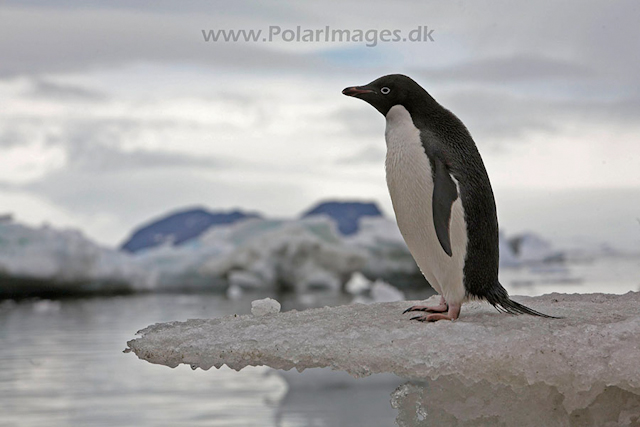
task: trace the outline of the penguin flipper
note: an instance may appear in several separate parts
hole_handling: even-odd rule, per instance
[[[450,225],[452,205],[458,197],[458,193],[457,188],[446,166],[441,159],[435,158],[434,187],[432,204],[434,227],[439,241],[446,254],[451,257],[452,253],[450,238]]]

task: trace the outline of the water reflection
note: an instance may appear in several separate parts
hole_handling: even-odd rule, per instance
[[[28,427],[45,425],[62,426],[109,426],[118,425],[159,426],[352,426],[393,425],[396,414],[389,402],[389,395],[402,381],[392,376],[376,376],[358,381],[341,372],[277,372],[265,367],[244,368],[240,373],[227,368],[195,371],[183,365],[173,369],[141,361],[132,354],[122,354],[124,347],[135,331],[154,323],[193,318],[210,318],[234,314],[249,314],[251,299],[263,297],[255,294],[235,302],[216,295],[146,295],[105,298],[0,302],[0,425]],[[285,310],[347,303],[350,298],[339,295],[304,296],[302,303],[293,298],[281,298]]]
[[[156,322],[199,317],[215,317],[244,310],[245,305],[235,307],[219,297],[209,296],[150,295],[134,297],[4,303],[0,308],[0,425],[33,426],[111,426],[116,425],[217,426],[240,425],[273,426],[279,402],[286,392],[287,385],[279,376],[267,375],[269,368],[250,368],[238,373],[229,369],[222,369],[214,372],[194,371],[185,366],[172,369],[143,362],[122,352],[124,343],[135,330]]]
[[[279,427],[290,426],[352,426],[356,427],[383,426],[393,426],[397,413],[391,406],[389,399],[390,393],[405,381],[392,374],[378,374],[366,378],[356,379],[344,372],[332,371],[327,368],[313,368],[300,373],[296,371],[277,371],[287,381],[288,391],[280,402],[275,425]]]

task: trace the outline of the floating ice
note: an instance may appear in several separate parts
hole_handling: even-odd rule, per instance
[[[250,365],[265,365],[278,369],[325,367],[345,371],[357,377],[384,372],[415,380],[446,378],[477,390],[478,407],[497,387],[518,394],[520,389],[530,394],[536,387],[556,393],[560,408],[568,414],[577,414],[594,402],[607,402],[612,392],[624,394],[630,411],[640,406],[640,293],[631,292],[624,295],[589,294],[552,294],[531,298],[521,297],[515,298],[541,312],[566,317],[560,320],[502,314],[485,304],[475,302],[464,305],[461,319],[454,322],[421,323],[409,320],[412,314],[401,314],[412,302],[363,304],[299,311],[294,310],[267,317],[231,316],[225,318],[156,324],[139,332],[141,337],[128,342],[129,348],[141,358],[150,362],[175,367],[181,363],[206,369],[226,365],[237,370]],[[450,399],[460,395],[454,391]]]
[[[62,284],[68,283],[68,289],[80,288],[82,283],[91,283],[95,288],[108,287],[115,283],[122,283],[133,289],[149,289],[155,285],[155,277],[153,273],[146,270],[127,255],[113,249],[103,247],[91,241],[78,230],[70,229],[55,229],[45,225],[37,228],[15,223],[6,220],[0,222],[0,275],[29,279],[46,280]]]
[[[367,254],[362,249],[345,244],[332,220],[324,217],[313,217],[302,220],[282,220],[250,219],[228,226],[213,228],[198,238],[177,247],[163,246],[136,254],[135,258],[148,269],[159,273],[161,285],[166,288],[180,288],[194,282],[195,286],[219,287],[221,291],[234,285],[242,290],[284,288],[288,290],[303,291],[316,288],[339,290],[350,275],[364,265]]]
[[[262,280],[254,274],[250,272],[241,270],[229,272],[228,277],[229,287],[237,287],[241,289],[256,290],[264,287],[264,284]]]
[[[527,264],[547,262],[561,259],[563,255],[561,251],[554,250],[550,242],[535,234],[529,232],[510,238],[509,243],[519,262]]]
[[[239,285],[235,284],[230,284],[226,291],[226,295],[228,299],[232,300],[236,300],[241,298],[243,294],[243,290],[242,289]]]
[[[379,302],[388,302],[403,301],[405,298],[404,293],[388,283],[381,280],[376,280],[372,287],[371,292],[372,297],[374,301]]]
[[[349,293],[355,295],[365,292],[370,290],[372,284],[370,280],[365,277],[361,272],[354,272],[349,280],[345,285],[345,290]]]
[[[35,228],[13,223],[10,218],[0,218],[0,277],[13,277],[12,283],[0,289],[0,295],[24,294],[26,290],[35,295],[51,288],[57,292],[103,292],[149,290],[200,290],[224,292],[232,298],[237,298],[245,291],[284,290],[302,293],[319,289],[337,292],[346,287],[347,292],[359,294],[368,292],[367,285],[352,274],[360,272],[372,279],[381,279],[399,286],[419,284],[426,285],[394,221],[383,217],[361,217],[357,233],[346,236],[339,234],[334,221],[322,215],[297,220],[249,219],[226,226],[211,228],[202,234],[177,246],[166,244],[131,254],[100,246],[74,230],[57,230],[47,226]],[[580,283],[581,276],[572,275],[569,270],[549,272],[549,268],[562,269],[558,264],[545,264],[545,260],[561,260],[566,254],[560,253],[534,234],[529,233],[512,239],[500,238],[501,265],[531,269],[531,274],[522,275],[523,270],[507,269],[504,284],[529,288],[542,281]]]
[[[273,299],[269,298],[264,299],[252,301],[251,306],[251,312],[253,316],[258,317],[266,316],[266,315],[279,313],[281,308],[281,304],[277,301]]]
[[[316,288],[322,289],[339,290],[350,274],[364,265],[366,257],[365,251],[345,245],[331,220],[323,217],[313,217],[304,220],[288,221],[249,220],[233,226],[224,240],[235,245],[234,249],[220,256],[212,257],[200,267],[199,271],[204,274],[222,277],[233,271],[243,271],[254,277],[256,283],[262,283],[265,288],[273,288],[277,285],[300,292]],[[217,239],[204,241],[219,244]]]
[[[405,299],[404,293],[392,285],[382,280],[378,279],[374,282],[371,282],[363,276],[361,277],[368,282],[366,289],[369,291],[367,295],[362,294],[358,295],[353,299],[352,303],[363,303],[368,304],[378,302],[393,302],[406,300]]]
[[[360,221],[360,228],[357,234],[346,237],[344,240],[347,245],[365,250],[367,255],[363,271],[368,277],[384,277],[393,274],[419,274],[419,270],[406,245],[394,220],[382,217],[362,217]]]

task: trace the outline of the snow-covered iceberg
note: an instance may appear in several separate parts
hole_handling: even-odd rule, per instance
[[[528,232],[513,236],[507,240],[509,247],[519,263],[524,264],[528,264],[545,263],[562,261],[564,256],[563,252],[553,248],[551,243],[535,233]],[[501,250],[507,251],[507,247],[501,247]],[[501,256],[504,254],[501,251]]]
[[[257,220],[245,226],[252,227],[252,232],[248,233],[240,223],[238,229],[228,237],[239,244],[229,253],[224,256],[213,258],[201,267],[200,271],[223,277],[236,270],[249,272],[268,288],[278,287],[287,290],[304,291],[315,288],[335,290],[339,290],[353,272],[362,268],[366,261],[366,252],[345,244],[338,234],[334,223],[325,217],[312,217],[303,220],[283,221],[277,224],[272,221],[266,227]],[[235,237],[239,235],[243,236],[240,243]]]
[[[370,277],[381,278],[387,278],[400,275],[421,276],[417,266],[406,245],[394,220],[382,217],[361,218],[359,232],[345,238],[345,243],[350,246],[360,248],[366,251],[367,256],[363,272]]]
[[[155,274],[144,269],[130,257],[118,251],[98,245],[83,235],[80,231],[72,229],[55,229],[46,225],[36,228],[4,220],[0,225],[0,275],[3,279],[0,291],[0,296],[28,296],[35,292],[82,292],[140,290],[153,288],[155,284]]]
[[[239,212],[226,213],[190,210],[174,214],[140,229],[141,233],[127,251],[118,251],[98,245],[75,230],[59,230],[45,226],[36,228],[18,224],[6,219],[0,222],[0,296],[11,296],[10,287],[18,291],[33,290],[32,296],[40,295],[39,290],[56,288],[62,292],[101,292],[150,290],[159,291],[216,291],[235,298],[247,290],[305,292],[315,289],[337,291],[342,289],[354,272],[361,272],[369,280],[380,279],[401,289],[427,289],[426,281],[419,271],[393,219],[383,217],[375,205],[370,203],[329,202],[320,205],[303,219],[269,219]],[[575,274],[567,262],[549,262],[566,260],[566,253],[557,251],[551,244],[533,233],[512,237],[500,236],[501,277],[506,287],[521,289],[549,281],[580,284],[583,277]],[[349,235],[340,231],[341,221],[348,226]]]
[[[312,217],[302,220],[280,220],[250,219],[227,226],[213,228],[198,238],[177,247],[167,245],[134,255],[135,259],[149,270],[158,271],[160,288],[178,288],[200,283],[202,288],[224,290],[229,285],[241,288],[257,288],[271,290],[288,290],[303,291],[315,288],[339,290],[353,272],[361,269],[366,261],[367,253],[358,247],[347,245],[336,231],[335,223],[325,217]]]
[[[580,416],[589,405],[607,402],[614,394],[622,397],[628,415],[640,416],[640,345],[640,293],[631,292],[624,295],[589,294],[552,294],[518,300],[542,312],[565,317],[561,320],[501,314],[486,304],[470,303],[463,307],[462,317],[454,322],[421,323],[409,320],[411,314],[401,314],[412,302],[361,304],[280,313],[257,318],[250,315],[157,324],[138,332],[141,336],[128,342],[128,349],[144,360],[173,367],[184,364],[203,369],[225,365],[237,370],[247,366],[264,365],[283,370],[325,367],[345,371],[356,377],[385,372],[416,381],[440,380],[440,385],[453,384],[448,399],[443,405],[460,416],[474,411],[481,418],[484,406],[500,393],[511,393],[514,399],[555,396],[558,408],[567,416]],[[416,405],[423,392],[410,388],[398,391],[394,397],[396,406]],[[464,389],[475,390],[473,399],[464,398]]]
[[[270,219],[248,219],[228,225],[211,228],[199,236],[177,246],[170,243],[138,252],[132,256],[146,269],[158,273],[158,289],[196,288],[223,291],[229,287],[242,290],[252,289],[305,291],[314,288],[337,290],[342,288],[352,273],[359,271],[371,279],[382,279],[395,285],[413,287],[426,284],[400,233],[394,220],[380,216],[363,216],[358,219],[358,231],[344,236],[338,229],[338,223],[331,217],[324,215],[314,215],[301,219],[282,220]],[[555,252],[547,242],[531,233],[517,240],[519,253],[515,253],[509,240],[501,235],[501,267],[537,266]]]

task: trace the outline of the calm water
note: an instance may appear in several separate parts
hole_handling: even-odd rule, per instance
[[[204,371],[181,366],[175,369],[150,364],[122,351],[136,331],[152,323],[249,313],[251,298],[234,302],[215,295],[145,295],[140,296],[53,301],[8,302],[0,303],[0,426],[7,426],[250,426],[283,426],[392,425],[396,415],[389,402],[389,395],[400,382],[392,376],[382,376],[357,383],[344,373],[285,372],[292,384],[290,388],[283,376],[267,368],[250,368],[237,372],[227,369]],[[324,305],[328,302],[307,297],[303,301],[310,305]],[[333,298],[333,303],[346,302]],[[319,375],[326,380],[317,381]]]
[[[136,296],[49,301],[0,302],[0,426],[342,426],[392,426],[398,413],[391,406],[390,395],[403,381],[391,375],[382,375],[355,381],[343,373],[313,370],[300,374],[295,372],[277,373],[266,368],[253,368],[237,372],[227,369],[203,371],[181,366],[175,369],[150,364],[122,351],[136,331],[156,322],[217,317],[236,313],[245,314],[250,311],[250,301],[264,295],[251,295],[235,302],[217,295],[142,295]],[[622,293],[640,288],[638,261],[609,261],[604,263],[574,267],[570,269],[523,270],[504,272],[501,279],[513,294],[532,294],[547,292],[604,292]],[[348,297],[321,297],[307,296],[296,300],[284,299],[283,310],[348,303]]]

